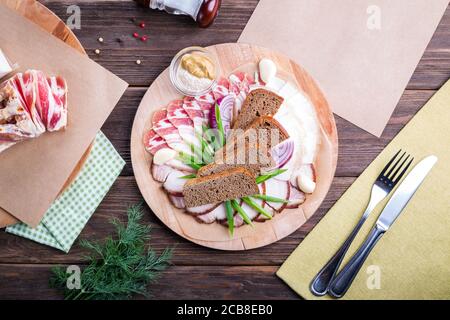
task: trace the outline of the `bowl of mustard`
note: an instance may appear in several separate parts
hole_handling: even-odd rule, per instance
[[[200,96],[205,94],[210,91],[215,84],[220,71],[216,60],[209,51],[201,47],[189,47],[180,51],[173,59],[170,66],[170,79],[175,88],[182,94],[188,96]]]

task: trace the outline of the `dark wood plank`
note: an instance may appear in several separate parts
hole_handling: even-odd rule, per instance
[[[224,252],[207,249],[188,242],[176,235],[159,222],[146,206],[144,222],[152,224],[153,229],[152,246],[159,251],[168,246],[175,246],[174,266],[165,272],[159,283],[154,286],[154,299],[288,299],[298,297],[273,274],[279,266],[363,170],[443,83],[448,79],[450,72],[450,7],[446,13],[418,66],[381,139],[376,138],[338,117],[337,122],[340,143],[337,176],[326,199],[318,211],[305,225],[292,235],[270,246],[246,252]],[[208,46],[215,43],[236,41],[259,0],[224,0],[220,16],[212,28],[200,30],[188,17],[178,17],[137,7],[133,1],[115,0],[106,1],[84,0],[40,0],[64,20],[68,17],[66,10],[69,5],[80,4],[82,16],[82,29],[75,32],[92,58],[123,78],[135,87],[128,90],[102,129],[110,139],[127,162],[126,168],[80,236],[92,240],[101,240],[110,235],[113,229],[107,221],[114,216],[123,220],[126,206],[140,201],[141,197],[133,176],[129,151],[129,138],[135,112],[146,89],[162,70],[168,66],[173,55],[182,48],[192,45]],[[53,264],[82,264],[84,251],[76,243],[69,255],[3,232],[0,237],[0,298],[19,299],[60,299],[61,295],[48,287],[49,271]],[[145,31],[151,39],[145,43],[132,39],[131,34],[135,31],[143,31],[133,24],[131,18],[146,22],[148,26]],[[102,53],[98,56],[92,52],[98,47]],[[96,39],[101,36],[106,40],[102,45]],[[139,66],[134,63],[139,58],[143,63]],[[173,286],[181,282],[184,286]]]
[[[358,176],[377,155],[382,151],[385,146],[426,102],[434,93],[434,91],[415,90],[415,91],[408,90],[402,97],[381,138],[377,138],[367,133],[345,120],[336,116],[339,139],[339,157],[336,176]],[[130,154],[130,139],[131,129],[135,113],[141,99],[145,92],[146,88],[130,88],[125,94],[105,124],[102,129],[120,153],[127,163],[122,175],[128,176],[133,174],[132,170]]]
[[[148,86],[164,68],[168,66],[174,54],[184,47],[195,45],[206,46],[218,43],[231,42],[236,42],[259,0],[231,0],[223,1],[221,12],[214,25],[207,29],[197,28],[194,22],[188,17],[178,17],[161,12],[140,8],[132,1],[65,1],[47,0],[42,2],[64,20],[68,18],[67,6],[78,2],[81,9],[82,17],[82,23],[81,30],[74,31],[92,58],[133,85]],[[450,74],[450,27],[450,7],[444,17],[408,85],[408,89],[437,89],[447,80]],[[144,43],[135,39],[131,36],[134,31],[143,31],[131,22],[131,18],[148,23],[145,31],[151,39]],[[97,40],[99,36],[105,38],[105,43],[100,45]],[[95,48],[100,48],[103,52],[98,56],[94,54]],[[135,64],[136,59],[141,59],[144,63],[139,66]],[[121,44],[115,39],[122,39]]]
[[[152,214],[146,205],[144,221],[152,226],[152,233],[151,246],[157,250],[162,250],[166,247],[175,247],[174,260],[175,265],[280,265],[335,202],[354,180],[354,178],[336,178],[326,199],[318,211],[308,222],[292,235],[272,245],[254,250],[237,252],[227,252],[214,250],[198,246],[185,240],[168,229]],[[125,209],[130,204],[138,203],[142,198],[133,177],[120,177],[108,194],[81,234],[80,238],[92,240],[102,240],[111,234],[114,230],[109,222],[111,218],[125,219]],[[76,263],[83,260],[84,251],[76,243],[68,255],[59,251],[13,235],[1,232],[0,237],[0,263]]]
[[[278,267],[267,266],[233,267],[211,266],[207,267],[183,266],[173,266],[162,274],[158,283],[151,285],[152,299],[174,299],[178,300],[193,299],[232,299],[247,300],[252,299],[265,300],[288,299],[298,299],[295,293],[288,288],[283,282],[274,275]],[[0,299],[62,299],[61,293],[48,287],[52,265],[38,265],[16,264],[0,265]],[[174,287],[175,283],[182,284]]]

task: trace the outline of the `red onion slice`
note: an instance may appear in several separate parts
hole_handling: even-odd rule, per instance
[[[228,95],[218,99],[217,103],[219,106],[220,113],[225,135],[226,137],[230,129],[233,116],[233,110],[235,101],[235,97],[232,93]],[[218,128],[214,110],[210,114],[210,127],[214,129]]]
[[[271,153],[272,156],[276,164],[274,168],[274,169],[278,168],[282,168],[291,158],[293,154],[294,150],[294,142],[292,139],[288,139],[278,144],[278,145],[272,148]]]

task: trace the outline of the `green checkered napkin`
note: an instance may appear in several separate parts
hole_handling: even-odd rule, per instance
[[[8,227],[6,231],[61,250],[67,253],[78,236],[124,167],[125,162],[120,156],[109,141],[101,131],[96,136],[92,150],[86,162],[75,180],[61,195],[52,205],[46,213],[38,227],[33,229],[22,223]]]

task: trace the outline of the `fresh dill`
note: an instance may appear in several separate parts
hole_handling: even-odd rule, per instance
[[[80,287],[73,289],[68,289],[68,283],[72,274],[67,272],[65,268],[58,267],[52,268],[53,274],[50,280],[50,286],[63,292],[65,299],[72,300],[104,300],[129,299],[135,295],[149,296],[148,286],[155,282],[160,272],[164,270],[169,266],[172,253],[172,249],[165,249],[161,255],[157,255],[147,244],[150,239],[150,227],[140,222],[143,216],[141,204],[129,207],[127,211],[128,221],[126,225],[115,219],[110,222],[116,227],[116,237],[109,237],[101,243],[83,240],[79,243],[91,253],[86,257],[88,264],[82,271],[80,275]]]

